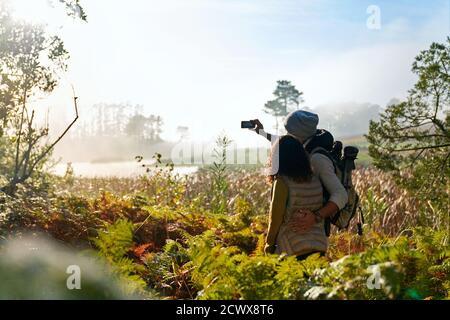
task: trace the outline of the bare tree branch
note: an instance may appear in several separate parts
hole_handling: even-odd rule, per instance
[[[78,97],[75,96],[75,92],[72,86],[73,93],[73,97],[75,113],[75,117],[72,122],[68,125],[61,135],[49,146],[39,155],[31,166],[28,172],[24,177],[24,179],[27,179],[32,173],[35,167],[55,146],[67,133],[74,124],[78,119],[79,118],[77,102]]]
[[[15,174],[11,181],[6,185],[0,188],[1,191],[11,195],[14,194],[17,185],[22,183],[30,177],[34,171],[38,163],[39,163],[46,157],[59,141],[63,138],[78,119],[79,117],[77,102],[78,97],[76,97],[72,86],[75,116],[72,121],[58,137],[54,142],[47,147],[31,162],[30,162],[32,150],[36,147],[39,141],[45,134],[42,133],[33,138],[32,126],[34,119],[34,110],[31,117],[28,122],[27,149],[19,163],[20,143],[18,145],[16,152],[16,157]],[[20,132],[23,132],[24,110],[22,110],[22,117],[20,127]],[[19,171],[22,171],[21,175],[19,177]]]
[[[407,130],[421,127],[426,125],[430,125],[434,123],[431,121],[423,123],[416,125],[412,125],[400,128],[397,130],[400,131]]]
[[[409,167],[413,167],[416,162],[420,157],[426,149],[421,149],[419,153],[415,156],[413,160],[409,166]]]
[[[413,135],[401,135],[397,136],[387,135],[385,137],[388,139],[394,140],[399,139],[397,140],[406,139],[418,139],[418,137]],[[420,138],[440,137],[441,137],[445,138],[446,136],[445,135],[437,134],[431,134],[427,135],[421,135]]]
[[[411,148],[397,149],[390,150],[388,151],[395,152],[414,151],[418,151],[424,149],[435,149],[445,147],[450,147],[450,143],[446,144],[427,146],[415,147]],[[388,149],[384,147],[383,147],[381,148]]]
[[[17,136],[16,146],[15,163],[13,181],[17,180],[19,171],[20,169],[19,164],[20,144],[22,133],[23,127],[24,117],[26,106],[26,90],[24,93],[24,98],[22,106],[21,118],[20,119],[18,137]]]

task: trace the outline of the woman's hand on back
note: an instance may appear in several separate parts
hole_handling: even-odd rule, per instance
[[[311,210],[305,209],[301,209],[296,212],[295,212],[290,220],[289,225],[291,229],[295,232],[302,234],[308,232],[313,226],[316,222],[316,219],[314,214]]]

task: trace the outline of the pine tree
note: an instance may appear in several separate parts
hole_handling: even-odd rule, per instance
[[[273,100],[269,100],[264,106],[263,111],[274,116],[276,119],[276,130],[278,134],[279,119],[284,117],[294,110],[298,109],[299,104],[304,101],[302,97],[303,92],[298,91],[294,85],[292,85],[290,81],[284,80],[277,81],[277,86],[273,94],[275,98]]]

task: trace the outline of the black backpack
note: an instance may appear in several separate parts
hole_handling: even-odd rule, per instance
[[[361,208],[359,206],[359,196],[354,187],[352,180],[352,172],[355,168],[355,163],[359,150],[353,146],[346,146],[344,149],[341,141],[334,141],[333,136],[326,130],[320,129],[308,144],[306,150],[311,154],[319,153],[326,156],[333,164],[335,172],[348,194],[348,200],[346,205],[335,214],[325,220],[325,231],[327,236],[330,236],[331,224],[335,225],[339,230],[343,229],[347,229],[351,221],[356,216],[356,212],[359,208],[359,213],[357,225],[357,233],[362,236],[362,226],[364,223],[364,219]],[[324,203],[328,202],[330,195],[324,187]]]

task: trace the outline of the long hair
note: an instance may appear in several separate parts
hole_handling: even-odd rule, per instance
[[[292,136],[286,135],[278,139],[273,146],[269,163],[269,169],[271,171],[268,177],[269,182],[273,182],[276,177],[281,175],[289,177],[298,182],[306,182],[311,180],[313,173],[310,163],[309,157],[301,142]]]

